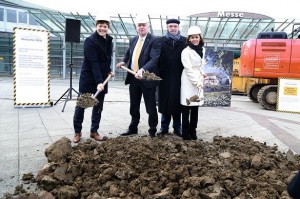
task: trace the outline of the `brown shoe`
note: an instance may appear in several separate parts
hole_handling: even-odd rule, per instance
[[[81,137],[82,134],[80,133],[75,133],[73,140],[74,143],[78,143],[80,141]]]
[[[97,141],[103,141],[107,140],[107,137],[105,136],[101,137],[97,132],[91,132],[90,135],[90,137],[96,140]]]

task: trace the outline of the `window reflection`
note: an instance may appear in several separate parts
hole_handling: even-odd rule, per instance
[[[29,15],[29,24],[32,25],[39,25],[37,21],[36,20],[33,15]]]
[[[0,8],[0,21],[4,21],[4,8]]]
[[[16,10],[7,9],[7,22],[9,22],[16,23],[17,21],[17,15]]]
[[[19,23],[23,23],[27,24],[27,12],[20,12],[18,13],[19,15],[18,21]]]

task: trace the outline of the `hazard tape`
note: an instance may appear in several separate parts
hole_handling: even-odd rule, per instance
[[[280,86],[281,80],[296,80],[300,81],[300,79],[298,78],[287,78],[279,77],[278,80],[277,95],[276,111],[281,112],[291,113],[298,114],[300,113],[299,111],[295,111],[281,110],[278,109],[279,105],[279,98]]]
[[[13,73],[14,79],[13,77],[14,85],[14,106],[21,107],[34,107],[47,106],[51,106],[50,95],[50,35],[49,31],[45,30],[41,30],[28,28],[15,27],[13,30],[14,33],[13,38]],[[16,94],[16,49],[16,31],[19,30],[25,30],[39,32],[47,32],[47,61],[48,65],[47,70],[48,86],[47,84],[48,90],[48,100],[47,102],[39,103],[17,103]]]

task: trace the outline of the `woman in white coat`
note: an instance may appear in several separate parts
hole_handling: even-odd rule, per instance
[[[193,26],[188,29],[187,42],[188,46],[182,51],[181,56],[181,60],[184,67],[181,78],[181,94],[182,116],[182,136],[184,140],[197,140],[196,130],[198,121],[198,107],[204,104],[203,87],[204,79],[205,75],[203,67],[204,67],[203,60],[205,52],[205,49],[203,48],[204,42],[202,37],[200,28],[196,26]],[[198,94],[198,100],[191,101],[190,98]]]

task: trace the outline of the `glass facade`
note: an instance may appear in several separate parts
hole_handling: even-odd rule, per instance
[[[13,70],[13,35],[12,33],[8,33],[0,32],[0,58],[2,63],[0,69],[0,73],[12,74]]]
[[[51,34],[50,41],[50,60],[51,64],[50,69],[52,75],[63,76],[63,66],[70,63],[71,44],[66,42],[64,47],[65,26],[66,18],[81,20],[80,39],[80,43],[73,43],[72,55],[73,71],[75,76],[80,74],[80,72],[83,56],[83,44],[85,39],[95,31],[95,25],[94,16],[89,13],[86,15],[82,15],[70,13],[63,13],[51,10],[44,10],[37,8],[22,7],[22,5],[8,6],[2,5],[0,1],[0,73],[12,74],[13,68],[13,28],[17,26],[25,28],[48,30]],[[189,26],[198,25],[201,29],[206,46],[214,47],[216,49],[227,49],[239,51],[243,42],[251,38],[255,38],[259,32],[265,32],[273,30],[278,31],[286,31],[290,38],[293,24],[298,21],[294,19],[276,20],[264,15],[244,12],[237,13],[227,12],[211,12],[207,13],[202,13],[189,16],[176,16],[180,21],[181,34],[186,35]],[[128,46],[129,38],[137,34],[135,23],[136,15],[128,14],[114,14],[110,16],[110,29],[109,34],[114,37],[114,48],[113,65],[121,61]],[[148,15],[151,33],[157,36],[163,36],[166,32],[166,20],[170,18],[165,15]],[[122,70],[117,69],[115,79],[123,79],[126,73]],[[69,68],[66,66],[66,76],[69,76]],[[64,64],[64,48],[65,50],[65,58],[66,62]]]
[[[27,20],[28,16],[27,12],[23,12],[21,11],[19,12],[18,13],[18,22],[21,23],[27,24]]]
[[[4,21],[4,8],[1,8],[0,6],[0,21]]]
[[[17,11],[12,9],[6,9],[7,15],[7,22],[16,23],[17,23]]]
[[[29,25],[39,26],[39,24],[35,18],[32,14],[29,14]]]

